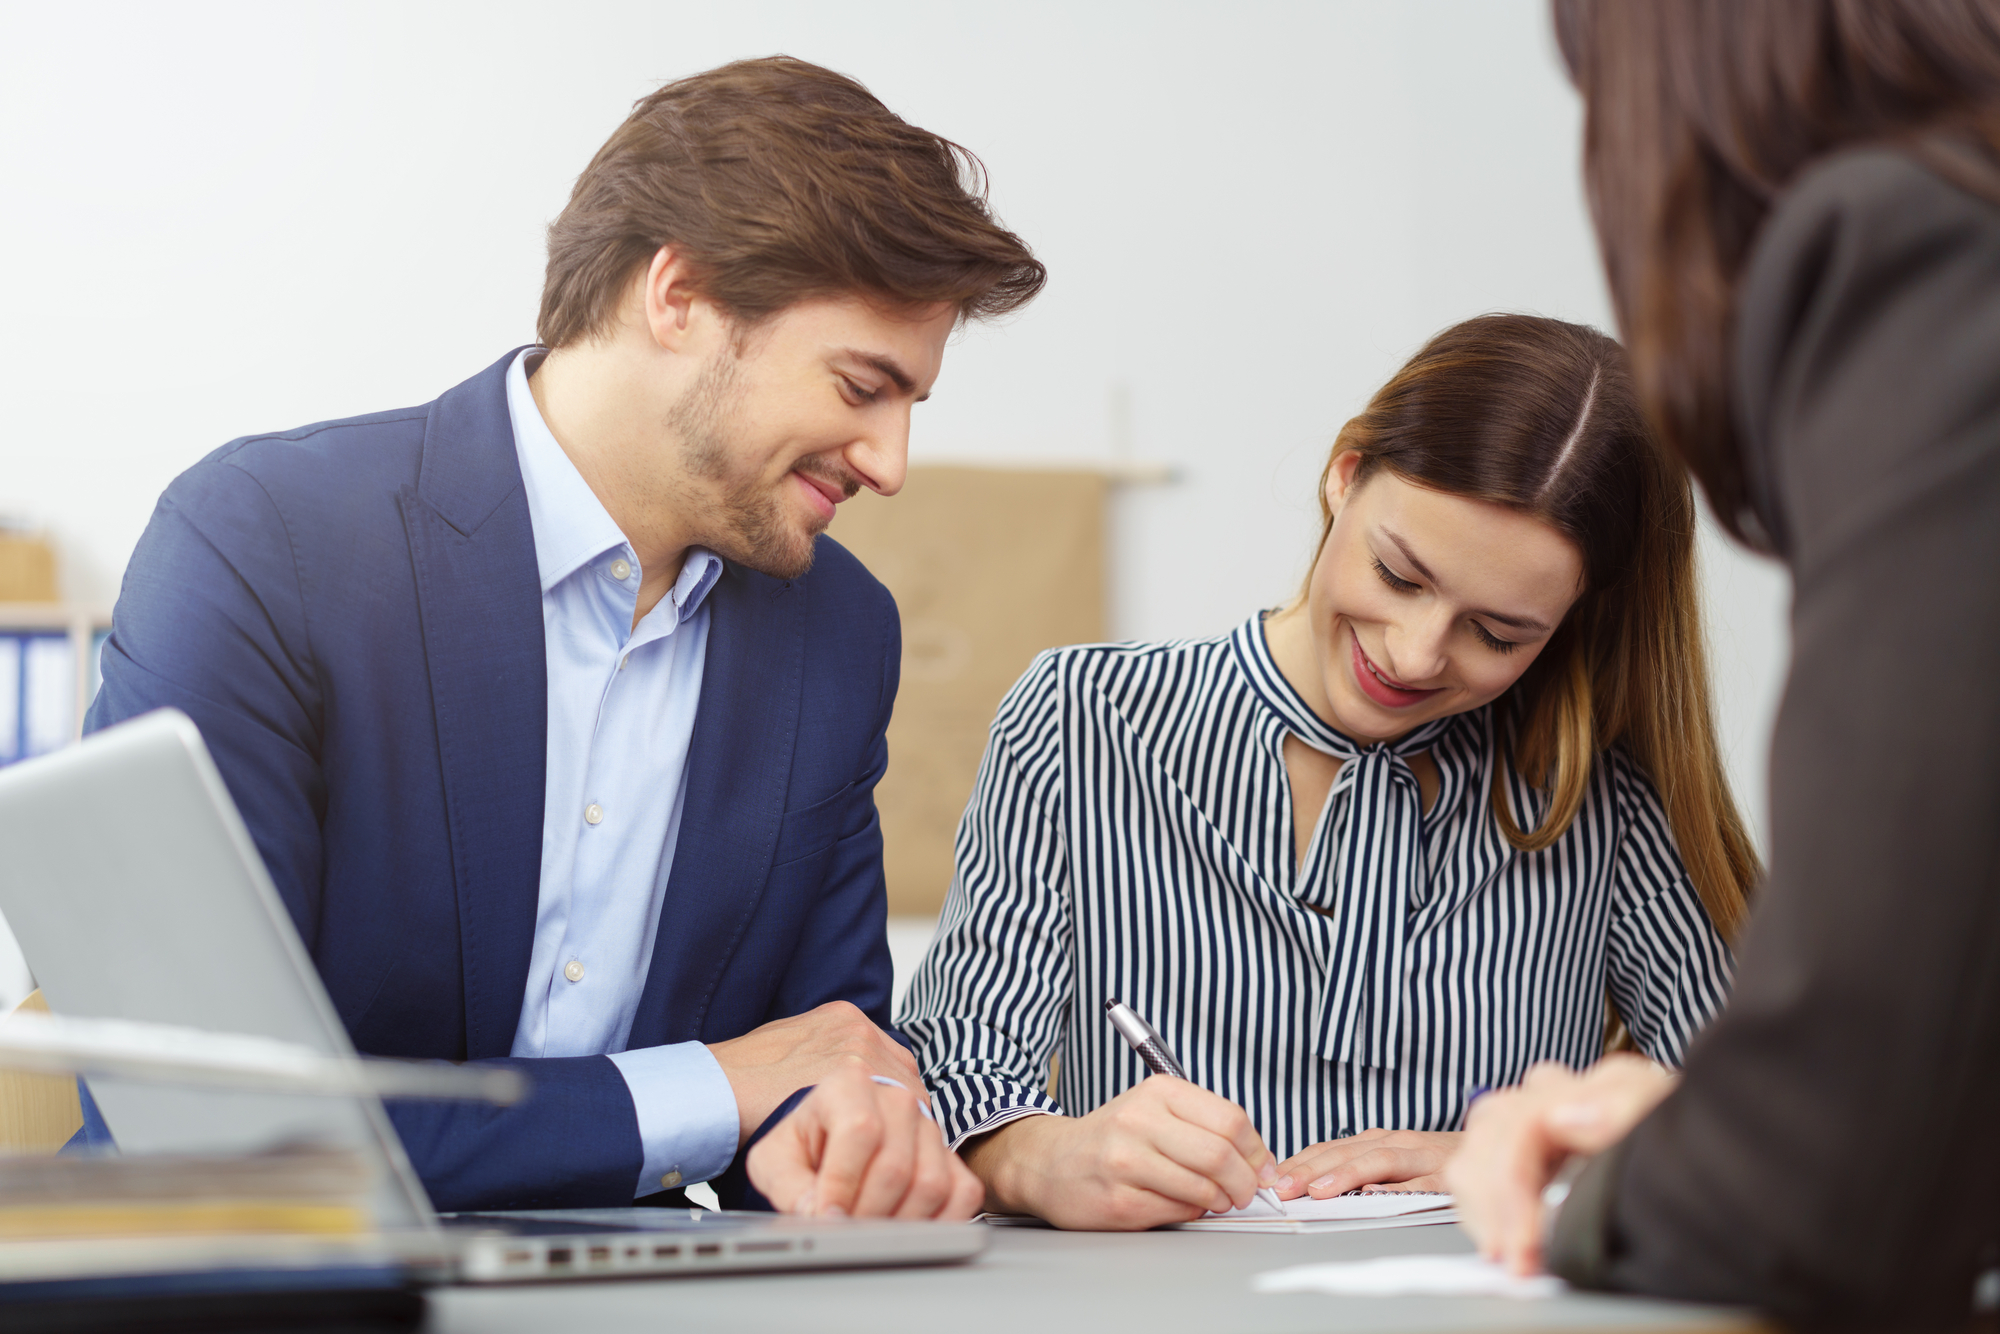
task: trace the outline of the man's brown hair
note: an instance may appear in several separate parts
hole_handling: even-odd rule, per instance
[[[802,299],[853,292],[898,306],[951,304],[965,320],[1013,312],[1039,293],[1047,274],[1025,243],[995,220],[986,202],[984,168],[969,150],[901,120],[855,80],[801,60],[779,56],[735,62],[664,86],[641,101],[580,175],[566,208],[549,229],[549,256],[538,324],[540,342],[557,348],[605,333],[630,282],[663,245],[680,247],[694,267],[698,289],[739,321],[750,325]]]

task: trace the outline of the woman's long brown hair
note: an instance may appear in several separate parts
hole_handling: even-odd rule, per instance
[[[1762,223],[1779,195],[1811,161],[1844,146],[1872,143],[1905,147],[1944,176],[1977,193],[2000,197],[2000,10],[1993,0],[1553,0],[1558,43],[1585,105],[1584,174],[1618,322],[1630,353],[1641,400],[1669,446],[1699,478],[1719,521],[1746,544],[1769,551],[1775,542],[1755,511],[1738,441],[1730,391],[1736,288]]]
[[[1658,790],[1684,864],[1718,931],[1733,937],[1760,869],[1728,784],[1716,739],[1696,570],[1696,513],[1687,476],[1660,448],[1637,403],[1625,357],[1617,342],[1586,326],[1521,315],[1487,315],[1456,325],[1433,338],[1341,430],[1326,468],[1350,451],[1363,458],[1356,484],[1380,467],[1426,488],[1507,506],[1542,520],[1573,542],[1583,557],[1585,589],[1548,645],[1495,709],[1505,762],[1496,766],[1491,802],[1502,831],[1515,848],[1536,852],[1549,846],[1574,822],[1599,753],[1616,744],[1644,770]],[[1508,770],[1548,797],[1547,811],[1534,829],[1521,829],[1508,793]],[[1322,546],[1333,522],[1322,475]]]

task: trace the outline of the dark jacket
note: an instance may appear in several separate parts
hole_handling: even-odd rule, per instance
[[[88,725],[93,730],[160,706],[177,706],[198,724],[342,1019],[362,1052],[455,1060],[507,1059],[523,1002],[538,901],[546,750],[546,664],[539,572],[504,391],[511,354],[429,405],[228,443],[167,489],[129,564]],[[811,574],[786,583],[731,564],[710,594],[711,625],[680,836],[630,1046],[726,1039],[833,999],[848,999],[886,1025],[891,976],[874,786],[886,764],[885,730],[897,688],[900,628],[892,598],[843,548],[823,537]],[[533,1097],[504,1111],[435,1104],[394,1105],[391,1118],[440,1209],[630,1204],[643,1158],[635,1113],[622,1076],[606,1057],[515,1061],[534,1077]]]
[[[1690,1053],[1682,1087],[1580,1179],[1558,1222],[1551,1266],[1579,1284],[1752,1305],[1804,1325],[1914,1325],[1965,1321],[1977,1272],[1995,1262],[2000,1229],[2000,204],[1952,184],[1908,154],[1866,148],[1820,162],[1783,197],[1758,240],[1741,289],[1735,355],[1738,420],[1765,523],[1791,571],[1793,660],[1772,746],[1770,874],[1742,948],[1732,1003]]]

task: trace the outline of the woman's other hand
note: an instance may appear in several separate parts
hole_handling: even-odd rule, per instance
[[[1543,1192],[1572,1154],[1595,1155],[1619,1140],[1673,1089],[1678,1077],[1642,1057],[1620,1053],[1606,1058],[1581,1075],[1553,1062],[1534,1066],[1519,1086],[1479,1097],[1469,1112],[1461,1147],[1443,1171],[1463,1224],[1477,1242],[1482,1255],[1523,1276],[1540,1271],[1542,1262]]]
[[[1063,1229],[1135,1230],[1195,1219],[1207,1212],[1243,1206],[1278,1177],[1276,1161],[1241,1107],[1183,1080],[1155,1075],[1082,1117],[1038,1115],[1011,1122],[966,1148],[964,1157],[986,1184],[990,1210],[1031,1213]]]
[[[1354,1136],[1312,1145],[1279,1165],[1279,1179],[1275,1187],[1282,1200],[1308,1195],[1323,1200],[1372,1184],[1404,1191],[1445,1191],[1441,1170],[1462,1141],[1461,1132],[1395,1131],[1371,1128]]]

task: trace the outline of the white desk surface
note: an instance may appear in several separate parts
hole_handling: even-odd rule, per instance
[[[1471,1243],[1457,1226],[1447,1225],[1313,1236],[1157,1232],[1136,1234],[1066,1233],[1038,1229],[994,1228],[985,1255],[967,1264],[938,1267],[588,1282],[434,1291],[425,1334],[615,1334],[688,1330],[783,1334],[882,1334],[905,1330],[941,1334],[1110,1334],[1113,1330],[1283,1333],[1289,1331],[1592,1331],[1742,1334],[1754,1326],[1742,1312],[1637,1299],[1576,1295],[1541,1301],[1456,1298],[1338,1298],[1309,1294],[1259,1295],[1248,1289],[1252,1274],[1287,1265],[1385,1255],[1470,1251]]]

